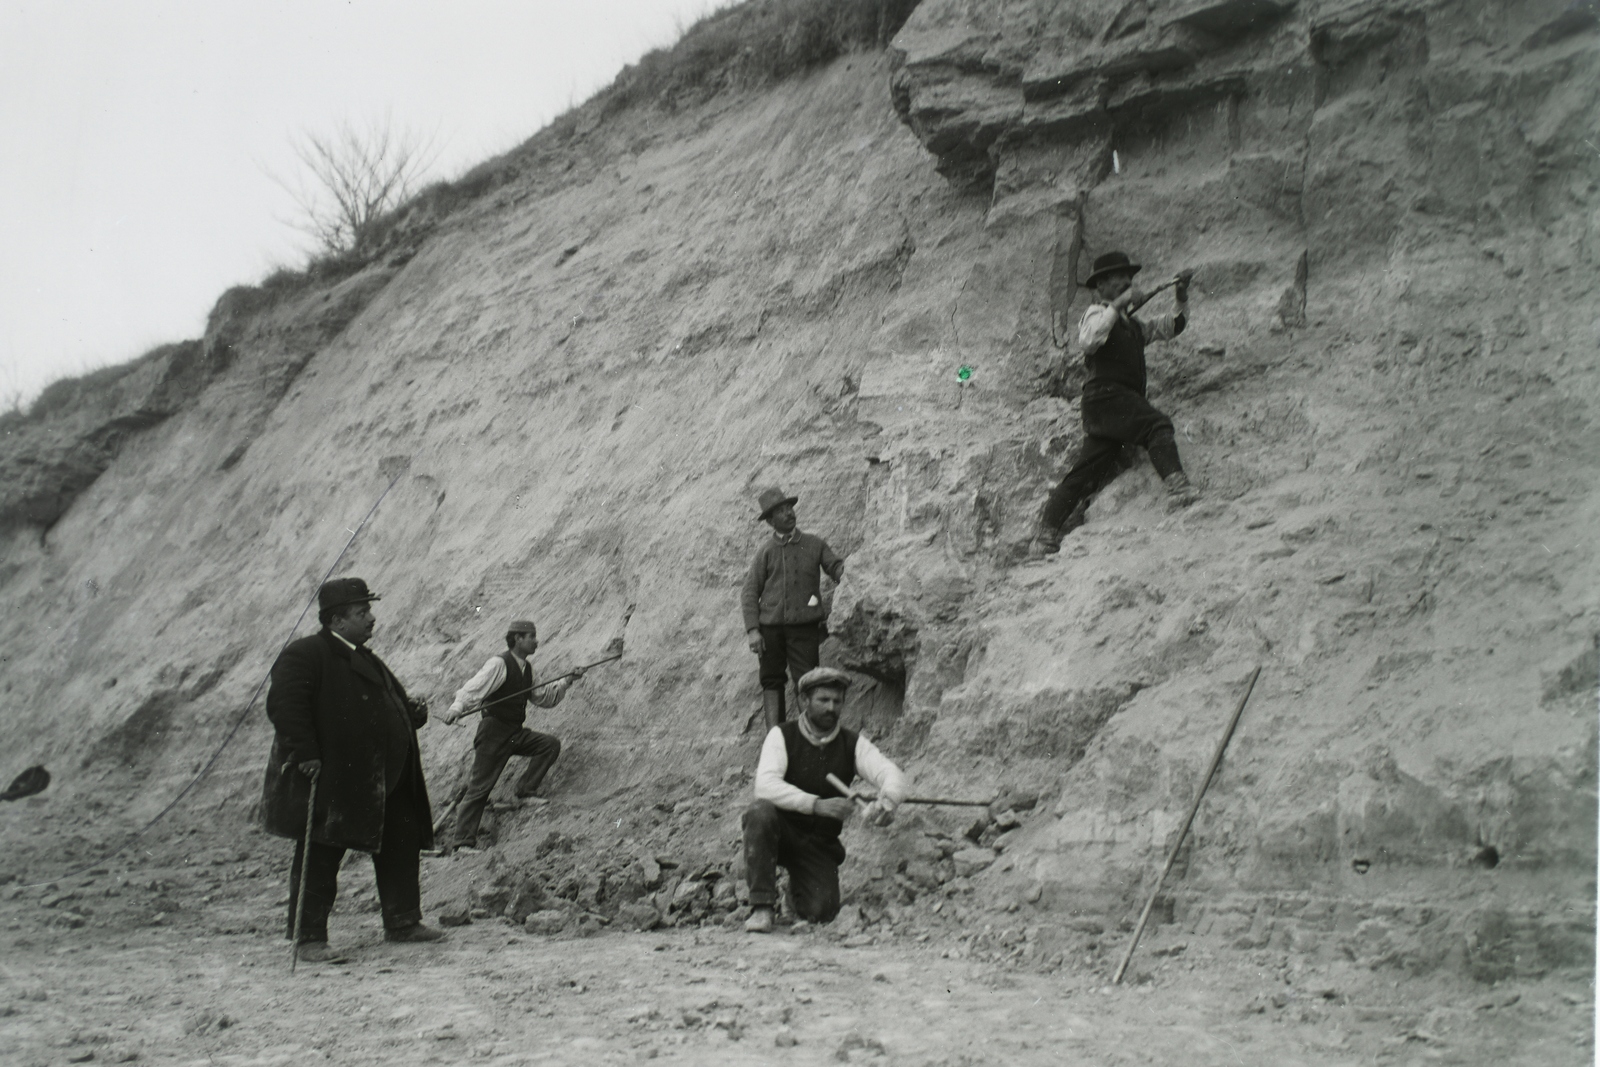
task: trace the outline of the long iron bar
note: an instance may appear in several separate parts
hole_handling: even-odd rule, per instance
[[[1163,868],[1144,908],[1127,949],[1112,979],[1112,984],[1120,984],[1135,951],[1166,877],[1172,868],[1189,831],[1204,796],[1215,774],[1252,692],[1262,668],[1258,665],[1249,677],[1245,691],[1219,743],[1180,831],[1170,850]]]

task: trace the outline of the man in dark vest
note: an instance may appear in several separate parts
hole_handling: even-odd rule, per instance
[[[839,867],[846,855],[839,835],[856,804],[826,780],[830,773],[849,786],[859,775],[878,789],[879,796],[864,813],[870,823],[885,823],[908,791],[905,776],[869,739],[839,725],[850,678],[843,671],[817,667],[803,676],[798,685],[801,715],[770,730],[764,742],[754,780],[755,802],[746,809],[742,820],[746,871],[752,911],[744,929],[760,934],[772,930],[776,900],[776,866],[781,865],[789,870],[793,906],[798,918],[823,924],[832,920],[840,909]]]
[[[483,715],[474,739],[474,760],[468,785],[459,806],[452,844],[457,851],[475,852],[480,821],[490,795],[511,756],[525,756],[530,761],[515,787],[517,798],[533,798],[561,751],[559,739],[524,727],[529,702],[541,708],[554,708],[583,673],[579,668],[571,678],[541,687],[529,661],[538,646],[537,627],[532,621],[520,620],[511,623],[505,636],[507,651],[489,658],[479,672],[458,691],[443,721],[452,725],[480,704]]]
[[[1174,279],[1175,311],[1170,315],[1141,320],[1132,313],[1150,298],[1133,286],[1134,275],[1142,268],[1122,252],[1111,252],[1096,258],[1093,271],[1082,285],[1095,290],[1098,298],[1084,313],[1078,331],[1088,373],[1081,397],[1081,416],[1085,435],[1075,462],[1045,503],[1032,548],[1035,557],[1058,552],[1063,534],[1081,522],[1081,511],[1091,498],[1127,467],[1124,446],[1144,446],[1165,486],[1170,508],[1186,507],[1199,498],[1181,466],[1171,420],[1147,401],[1146,344],[1173,338],[1187,326],[1188,272]]]
[[[371,852],[387,941],[420,942],[439,940],[443,932],[422,925],[419,879],[419,851],[432,847],[432,819],[415,731],[427,721],[426,704],[408,697],[401,683],[365,644],[376,626],[370,604],[378,599],[358,577],[326,582],[319,591],[320,633],[289,643],[273,666],[266,710],[276,732],[265,780],[262,811],[266,831],[295,839],[287,929],[291,938],[295,931],[296,888],[305,867],[305,906],[300,928],[299,959],[313,962],[339,959],[328,946],[328,920],[337,892],[337,875],[347,848]],[[307,800],[314,780],[316,789],[309,850],[304,840]]]
[[[784,693],[788,674],[796,680],[819,664],[821,642],[826,638],[826,612],[821,601],[820,573],[825,572],[836,583],[842,578],[844,563],[820,537],[799,531],[794,507],[798,500],[775,487],[763,491],[758,498],[759,519],[771,525],[774,534],[765,540],[752,561],[742,592],[741,607],[750,648],[758,657],[764,721],[769,729],[785,720]]]

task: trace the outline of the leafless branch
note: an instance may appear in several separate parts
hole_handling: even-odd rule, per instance
[[[431,142],[394,127],[388,118],[361,129],[346,122],[332,135],[305,134],[292,145],[304,171],[294,185],[273,177],[294,198],[299,215],[290,223],[312,237],[323,254],[342,254],[361,249],[372,239],[377,221],[405,202],[418,187],[419,181],[433,161]]]

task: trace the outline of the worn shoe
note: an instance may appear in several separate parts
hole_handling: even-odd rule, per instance
[[[347,962],[348,957],[332,949],[327,942],[322,941],[300,943],[296,955],[299,962],[337,964]]]
[[[446,936],[444,931],[418,923],[411,926],[392,930],[386,930],[385,941],[400,943],[422,943],[439,941]]]
[[[474,845],[460,845],[454,846],[451,850],[451,855],[473,856],[481,854],[483,850]]]
[[[1190,482],[1185,472],[1180,470],[1168,475],[1163,481],[1166,488],[1168,510],[1176,510],[1188,507],[1200,499],[1200,493]]]
[[[772,931],[774,923],[773,909],[769,907],[756,907],[744,924],[745,932],[756,933],[768,933]]]

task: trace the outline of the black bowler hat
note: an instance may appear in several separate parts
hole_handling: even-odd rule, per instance
[[[1142,270],[1141,265],[1133,263],[1125,252],[1113,251],[1099,256],[1094,260],[1092,273],[1081,284],[1085,287],[1093,288],[1102,277],[1109,274],[1124,271],[1132,275]]]
[[[357,578],[341,578],[328,581],[321,586],[318,593],[319,609],[326,611],[357,603],[366,603],[379,600],[382,598],[370,592],[364,580]]]
[[[772,511],[784,504],[792,505],[798,502],[798,497],[786,495],[781,488],[773,487],[765,490],[758,496],[758,506],[761,510],[757,521],[765,521]]]

